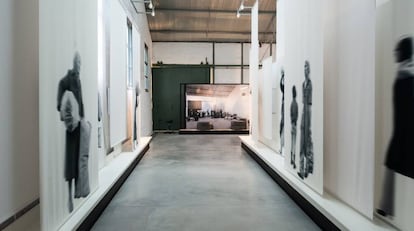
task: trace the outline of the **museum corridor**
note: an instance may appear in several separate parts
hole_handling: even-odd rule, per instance
[[[320,230],[317,226],[240,146],[240,140],[238,136],[230,135],[195,135],[156,134],[150,144],[150,148],[144,157],[134,170],[95,224],[92,230],[138,230],[142,231],[157,230],[179,231],[192,230],[202,231],[219,230],[231,231],[254,230]]]

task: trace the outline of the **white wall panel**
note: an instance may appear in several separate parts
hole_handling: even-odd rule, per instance
[[[262,72],[263,72],[261,83],[262,82],[261,86],[259,89],[259,93],[261,98],[262,106],[262,110],[261,119],[265,125],[262,129],[262,135],[268,139],[272,139],[273,134],[272,129],[274,121],[272,119],[272,96],[273,78],[276,78],[276,76],[272,76],[272,57],[263,60]]]
[[[2,36],[0,40],[0,69],[2,73],[0,79],[0,104],[2,108],[0,113],[0,219],[1,223],[39,197],[39,146],[38,141],[39,127],[38,123],[39,117],[39,96],[38,82],[39,78],[39,35],[38,31],[39,21],[38,0],[29,1],[19,0],[5,0],[0,2],[0,27],[2,31]]]
[[[144,41],[150,47],[150,40],[147,39],[147,37],[143,36],[140,44],[141,48],[140,50],[141,54],[141,63],[140,90],[139,102],[140,102],[139,106],[140,106],[139,110],[140,110],[139,114],[141,118],[140,123],[140,127],[141,137],[151,136],[153,132],[152,127],[153,129],[152,112],[152,72],[150,72],[149,81],[148,91],[145,90],[145,83],[146,79],[144,75],[144,62],[142,62],[144,59]],[[151,55],[151,49],[150,52]]]
[[[127,65],[126,61],[127,53],[127,18],[125,13],[118,1],[112,1],[110,8],[111,9],[110,16],[110,35],[111,33],[110,46],[110,97],[109,109],[110,115],[110,142],[111,148],[125,140],[127,136],[127,125],[126,121],[127,115],[126,116],[127,108],[127,98],[126,91],[127,87],[126,78],[126,71]]]
[[[326,1],[325,30],[325,99],[325,159],[326,163],[325,178],[325,189],[368,217],[372,217],[373,205],[373,174],[374,152],[374,89],[374,59],[375,49],[373,44],[375,33],[375,3],[370,1]]]
[[[258,127],[258,132],[257,137],[258,141],[261,141],[263,139],[268,139],[268,138],[264,136],[266,123],[263,118],[264,111],[263,96],[263,90],[264,80],[263,82],[264,76],[264,71],[263,69],[259,69],[257,77],[257,91],[258,109],[257,113]]]
[[[140,95],[145,93],[140,90],[141,84],[142,86],[141,77],[144,75],[141,71],[141,62],[142,64],[143,60],[141,57],[142,50],[141,49],[141,44],[142,42],[140,33],[137,31],[136,27],[133,27],[133,64],[134,86],[134,93],[137,89],[139,95],[137,101],[138,99],[138,108],[135,108],[135,102],[133,106],[134,107],[136,124],[137,134],[137,138],[141,137],[141,108],[142,106],[140,102]],[[134,98],[134,103],[135,101],[135,95]],[[137,88],[136,86],[138,86],[138,90]]]
[[[209,64],[213,64],[213,57],[212,59],[213,51],[213,43],[193,43],[171,42],[154,42],[153,45],[153,53],[152,62],[156,63],[161,60],[163,64],[199,64],[202,62],[206,65],[206,57]]]
[[[276,20],[286,20],[286,32],[285,30],[286,52],[284,57],[285,82],[285,124],[284,128],[285,134],[285,151],[286,155],[285,162],[285,167],[294,175],[298,177],[298,172],[301,168],[300,154],[305,146],[300,147],[302,136],[306,129],[301,129],[304,123],[303,118],[304,114],[303,110],[307,99],[303,97],[303,85],[305,81],[304,66],[306,60],[310,65],[310,78],[312,89],[308,99],[311,99],[310,111],[309,115],[310,121],[310,141],[307,146],[308,150],[312,149],[312,154],[302,162],[305,166],[313,160],[313,172],[305,170],[308,174],[302,181],[319,193],[323,194],[323,142],[323,83],[324,79],[323,74],[323,34],[322,7],[323,5],[321,0],[309,2],[304,0],[298,1],[285,1],[285,14],[286,18]],[[287,110],[290,106],[292,102],[292,89],[295,85],[297,92],[296,100],[299,108],[297,127],[296,145],[292,147],[291,143],[292,139],[289,135],[291,128],[290,110]],[[295,148],[296,152],[294,160],[296,168],[291,164],[291,148]]]
[[[59,82],[73,66],[73,60],[75,52],[79,52],[81,59],[80,79],[81,85],[85,119],[92,124],[88,166],[89,182],[91,194],[98,188],[98,164],[99,160],[97,154],[97,115],[98,69],[97,22],[98,18],[97,11],[97,1],[93,0],[85,2],[80,0],[71,1],[51,0],[40,0],[39,5],[39,77],[40,149],[41,202],[42,230],[57,230],[71,215],[68,208],[68,183],[64,178],[65,138],[66,129],[57,110],[57,91]],[[74,211],[79,208],[86,199],[74,199]]]
[[[259,53],[258,30],[258,10],[259,4],[257,0],[251,10],[252,14],[251,15],[251,47],[249,55],[250,61],[249,60],[250,68],[249,77],[251,89],[251,127],[250,132],[254,141],[257,141],[259,137],[259,126],[260,128],[259,121],[259,98],[258,93],[259,87],[258,83],[259,67]]]
[[[264,121],[265,120],[263,113],[270,113],[268,120],[272,120],[270,122],[266,122],[261,126],[263,126],[262,131],[270,130],[271,136],[268,135],[267,137],[261,133],[259,137],[259,141],[268,146],[277,153],[281,152],[280,142],[281,140],[280,132],[281,110],[282,96],[280,86],[281,72],[280,74],[281,67],[281,63],[271,63],[270,70],[270,75],[268,80],[264,79],[263,84],[260,88],[259,97],[263,103],[264,107],[268,107],[265,109],[263,108],[259,110],[260,112],[260,120]],[[267,69],[266,68],[265,62],[263,68]],[[268,60],[272,60],[272,58],[268,58]],[[268,110],[268,112],[265,111]]]

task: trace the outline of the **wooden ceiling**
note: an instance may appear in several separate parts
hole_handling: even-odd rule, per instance
[[[246,13],[237,18],[236,13],[240,5],[242,0],[152,0],[155,10],[155,16],[147,15],[150,31],[153,42],[250,42],[251,21],[250,9],[245,9]],[[276,0],[259,0],[259,41],[263,43],[275,43],[276,31]],[[129,0],[136,5],[140,4],[139,9],[145,7],[149,11],[148,4],[140,0]],[[244,6],[248,7],[253,5],[254,0],[244,0]]]

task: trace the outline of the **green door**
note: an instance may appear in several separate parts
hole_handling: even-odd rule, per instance
[[[181,67],[159,67],[161,68],[154,67],[152,70],[153,104],[153,130],[177,130],[185,126],[184,118],[185,108],[185,84],[210,84],[210,67],[201,67],[183,66]]]

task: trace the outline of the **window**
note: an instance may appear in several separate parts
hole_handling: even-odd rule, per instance
[[[128,19],[127,24],[128,29],[127,40],[128,38],[127,43],[127,86],[128,88],[132,88],[134,87],[133,68],[133,58],[132,39],[132,25],[130,21]]]

